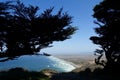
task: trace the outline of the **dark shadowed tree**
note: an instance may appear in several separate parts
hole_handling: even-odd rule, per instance
[[[112,69],[110,70],[115,69],[119,69],[120,67],[120,2],[117,0],[103,0],[102,2],[95,6],[93,10],[94,10],[94,12],[93,17],[97,19],[97,20],[94,22],[100,26],[96,28],[95,27],[95,32],[99,35],[97,36],[93,36],[90,38],[93,42],[95,44],[100,45],[100,48],[102,49],[98,49],[94,52],[96,52],[100,55],[98,59],[96,59],[96,63],[100,64],[104,64],[103,62],[105,61],[102,61],[101,63],[100,59],[103,54],[105,54],[105,55],[107,62],[106,61],[105,65],[106,67]]]
[[[0,2],[0,61],[4,61],[18,57],[24,55],[30,55],[37,54],[38,51],[39,53],[41,49],[48,47],[50,47],[53,42],[56,41],[63,41],[72,37],[70,36],[76,31],[76,27],[72,27],[71,25],[72,21],[72,17],[65,12],[64,14],[62,11],[62,9],[61,9],[55,14],[51,13],[53,12],[53,8],[46,9],[43,13],[39,14],[39,8],[31,5],[27,7],[22,3],[19,1],[15,2],[4,2],[6,3]]]

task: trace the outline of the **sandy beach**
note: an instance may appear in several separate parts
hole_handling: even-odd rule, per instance
[[[58,55],[54,55],[57,57],[64,60],[72,63],[76,65],[76,70],[73,71],[78,72],[81,70],[84,70],[86,68],[91,68],[93,71],[95,67],[99,67],[99,66],[95,64],[94,59],[97,57],[92,54],[87,55],[89,54],[74,54],[76,55],[70,54],[65,54],[67,55],[63,54],[62,55],[60,54]]]

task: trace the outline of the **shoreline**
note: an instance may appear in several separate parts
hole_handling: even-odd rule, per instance
[[[58,54],[60,55],[52,55],[56,57],[64,60],[70,62],[77,64],[80,64],[86,62],[90,62],[94,61],[94,60],[96,56],[92,55],[87,55],[81,54],[83,55],[79,54],[74,54],[76,55],[72,54],[73,55],[69,54],[64,54],[66,55],[62,54]]]

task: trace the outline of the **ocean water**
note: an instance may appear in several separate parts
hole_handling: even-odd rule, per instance
[[[30,71],[40,71],[44,69],[50,69],[55,70],[59,72],[69,72],[76,68],[74,64],[71,64],[71,63],[58,58],[53,56],[38,55],[36,56],[37,55],[33,55],[31,56],[22,56],[17,59],[8,61],[6,62],[0,62],[0,70],[7,70],[13,68],[20,67],[26,69]]]

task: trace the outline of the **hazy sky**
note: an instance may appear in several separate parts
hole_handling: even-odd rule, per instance
[[[96,25],[92,22],[96,19],[92,17],[93,13],[93,9],[95,5],[104,0],[19,0],[21,1],[25,3],[25,4],[29,4],[39,6],[40,9],[40,13],[41,12],[46,9],[52,7],[54,7],[54,12],[57,12],[62,6],[63,8],[63,12],[68,12],[72,17],[73,15],[73,20],[71,21],[73,21],[72,25],[75,26],[77,26],[79,30],[78,29],[74,35],[72,35],[72,38],[61,42],[54,42],[52,45],[54,46],[50,48],[47,48],[40,51],[42,52],[46,52],[52,54],[60,54],[58,53],[63,54],[63,53],[66,54],[70,54],[81,53],[79,54],[86,53],[91,52],[91,53],[97,48],[99,47],[97,46],[96,45],[92,43],[93,42],[89,40],[90,36],[96,35],[96,33],[95,33],[93,28],[97,27],[99,25]],[[0,0],[1,1],[6,1],[4,0]]]

